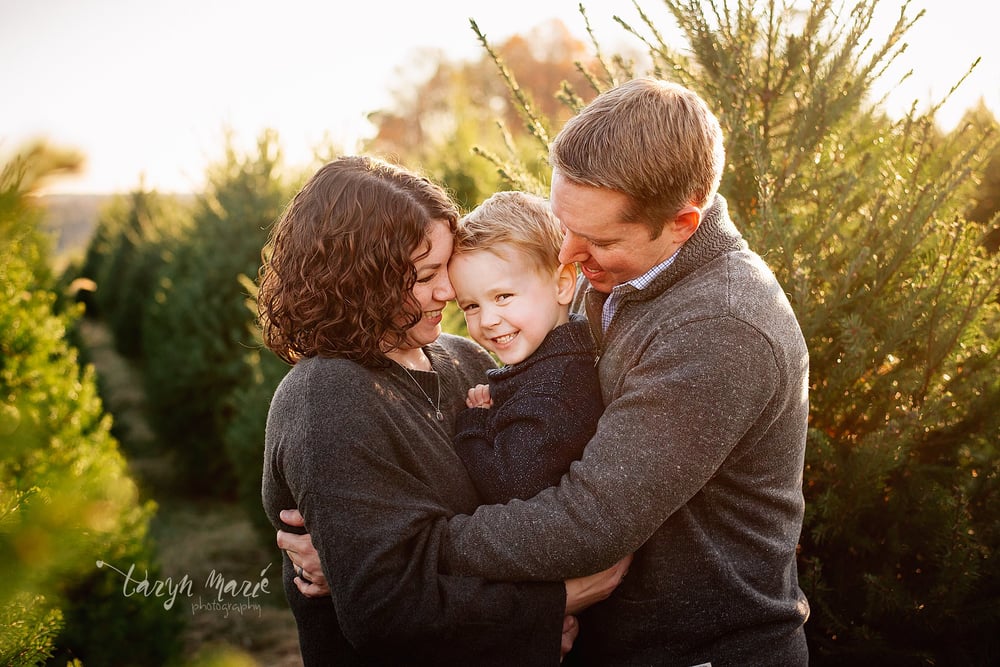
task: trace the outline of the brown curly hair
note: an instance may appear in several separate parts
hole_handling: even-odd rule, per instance
[[[315,356],[347,358],[372,367],[387,363],[386,352],[403,344],[408,330],[420,320],[419,306],[411,294],[417,276],[412,256],[420,246],[429,251],[426,233],[431,221],[446,221],[454,233],[459,211],[444,190],[424,177],[378,159],[349,155],[324,165],[295,196],[269,234],[259,275],[258,312],[265,345],[291,365],[303,358]]]

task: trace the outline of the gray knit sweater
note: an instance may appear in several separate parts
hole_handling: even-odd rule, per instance
[[[293,366],[276,391],[268,414],[262,493],[265,510],[275,528],[290,530],[278,517],[280,509],[298,507],[303,514],[332,590],[331,598],[307,599],[295,589],[290,561],[284,556],[284,587],[297,624],[305,665],[405,664],[410,665],[558,665],[565,594],[563,583],[496,583],[483,580],[437,574],[447,517],[474,510],[481,501],[449,439],[467,388],[483,381],[492,361],[479,346],[458,337],[444,335],[434,344],[424,348],[436,373],[412,372],[421,387],[396,364],[380,370],[339,359],[308,358]],[[438,422],[425,394],[437,399],[437,381],[441,382],[441,410],[446,419]]]
[[[809,607],[798,585],[795,552],[803,517],[802,474],[808,410],[808,354],[800,329],[783,291],[763,261],[748,248],[729,219],[724,199],[718,197],[671,266],[646,289],[626,295],[605,336],[594,326],[602,353],[598,367],[606,408],[595,435],[562,482],[527,501],[482,507],[472,515],[452,518],[445,550],[447,571],[511,579],[557,580],[597,571],[633,551],[636,557],[624,582],[609,599],[585,615],[577,645],[588,663],[607,665],[803,665],[808,662],[803,627]],[[597,323],[605,296],[589,289],[583,298],[590,321]]]

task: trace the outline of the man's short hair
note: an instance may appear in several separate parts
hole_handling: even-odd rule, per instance
[[[720,123],[703,100],[694,92],[678,84],[649,78],[638,78],[604,92],[568,122],[554,140],[550,152],[550,165],[564,177],[578,184],[614,190],[628,195],[634,204],[625,214],[627,221],[642,222],[650,227],[653,238],[659,236],[665,222],[685,206],[706,207],[717,191],[723,171],[725,152]]]

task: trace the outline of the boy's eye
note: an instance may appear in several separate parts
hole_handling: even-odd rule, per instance
[[[472,303],[461,306],[461,310],[467,313],[474,310],[478,308],[478,304],[474,303]]]
[[[512,297],[513,297],[513,294],[505,293],[503,294],[499,294],[496,298],[497,303],[502,303]]]

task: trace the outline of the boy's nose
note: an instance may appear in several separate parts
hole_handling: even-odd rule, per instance
[[[501,317],[497,309],[488,306],[482,309],[481,316],[481,322],[484,327],[490,327],[497,326],[501,321]]]

